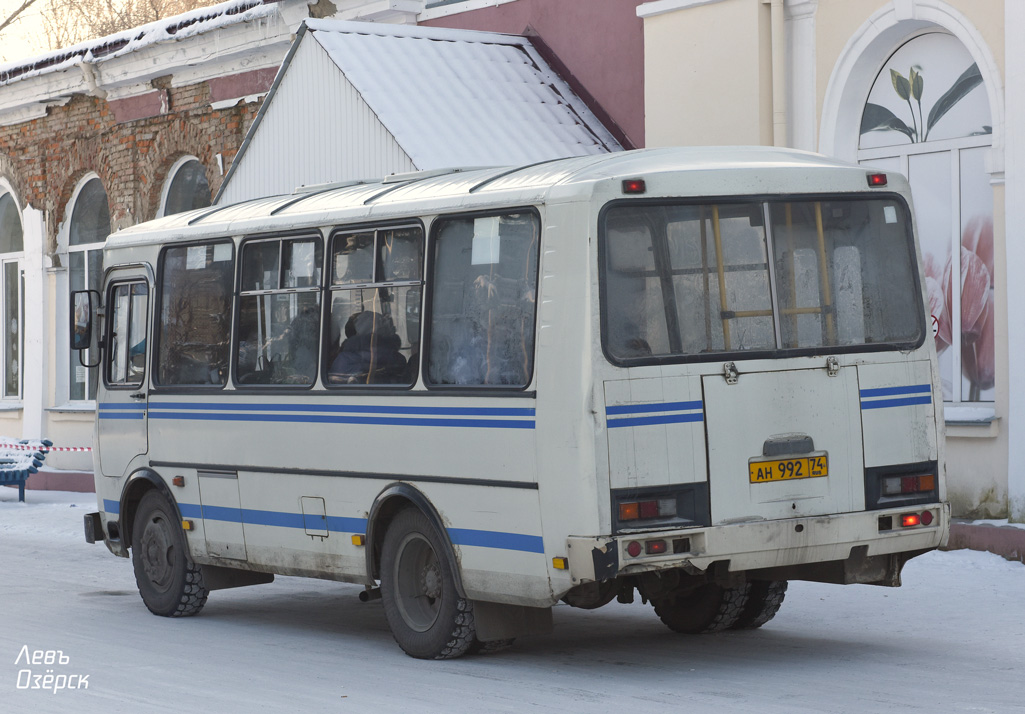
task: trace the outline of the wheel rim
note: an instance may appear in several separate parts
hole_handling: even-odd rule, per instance
[[[396,586],[396,602],[398,610],[407,626],[418,632],[424,632],[430,629],[437,620],[441,608],[443,592],[443,576],[440,563],[434,549],[426,538],[419,534],[414,533],[406,536],[400,544],[393,575]]]
[[[151,518],[146,525],[141,540],[141,552],[143,569],[148,579],[157,590],[166,591],[169,587],[173,578],[176,560],[176,554],[175,545],[168,525],[165,519],[158,515]]]

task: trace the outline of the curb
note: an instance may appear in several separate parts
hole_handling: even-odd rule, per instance
[[[1025,563],[1025,529],[1012,526],[998,526],[994,525],[952,522],[950,526],[950,536],[947,544],[941,550],[952,550],[965,549],[990,552],[999,555],[1008,560]]]

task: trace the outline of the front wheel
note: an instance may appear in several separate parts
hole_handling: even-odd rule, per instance
[[[388,527],[382,547],[381,572],[381,590],[385,614],[395,640],[408,655],[422,659],[446,659],[461,656],[475,644],[475,628],[472,602],[458,595],[452,573],[453,564],[441,536],[421,511],[410,508],[400,512]]]
[[[191,561],[177,511],[164,495],[154,489],[144,495],[140,502],[133,522],[132,543],[132,561],[139,591],[146,606],[153,614],[169,617],[189,616],[198,613],[205,604],[208,594],[200,567]]]

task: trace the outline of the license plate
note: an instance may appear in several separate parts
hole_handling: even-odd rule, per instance
[[[828,477],[828,465],[827,458],[825,454],[812,456],[796,458],[749,462],[749,478],[751,483],[759,483],[822,477]]]

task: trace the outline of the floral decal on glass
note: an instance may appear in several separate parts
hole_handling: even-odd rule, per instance
[[[933,32],[914,37],[896,50],[880,70],[864,106],[860,125],[859,159],[864,163],[906,173],[912,188],[928,298],[945,402],[960,403],[993,401],[995,392],[993,197],[985,162],[993,136],[991,113],[980,68],[960,41],[947,33]]]

